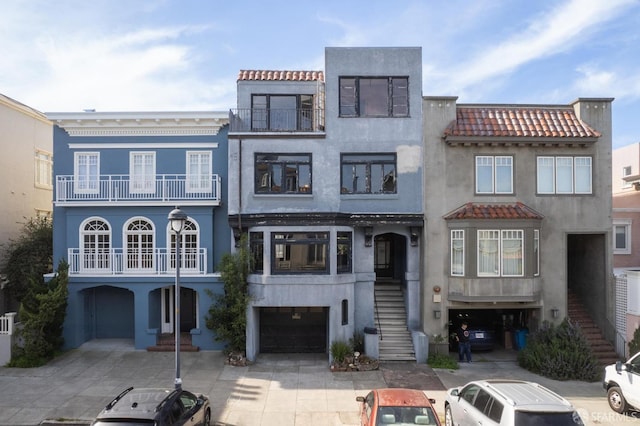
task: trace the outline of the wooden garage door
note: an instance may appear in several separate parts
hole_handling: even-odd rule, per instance
[[[326,353],[327,323],[327,308],[319,307],[279,307],[277,308],[261,308],[260,315],[260,352],[265,353]]]

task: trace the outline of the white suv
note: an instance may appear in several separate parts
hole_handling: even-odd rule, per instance
[[[524,381],[510,380],[481,380],[471,382],[461,387],[449,389],[445,401],[445,422],[446,426],[479,424],[486,425],[515,426],[529,426],[584,425],[583,421],[568,400],[537,383]]]
[[[633,409],[640,409],[640,351],[624,363],[619,361],[605,367],[605,374],[603,384],[604,388],[607,392],[607,396],[609,405],[613,410],[619,413],[624,413]]]

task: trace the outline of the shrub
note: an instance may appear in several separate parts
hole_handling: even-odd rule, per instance
[[[353,353],[353,349],[349,343],[342,341],[333,341],[330,348],[332,358],[335,363],[340,363],[344,362],[345,358]]]
[[[453,358],[446,354],[433,353],[428,356],[427,363],[428,365],[433,368],[453,369],[455,370],[459,369],[459,365],[457,361]]]
[[[640,328],[637,328],[634,332],[632,340],[628,343],[629,355],[628,353],[629,357],[630,357],[639,352],[640,352]]]
[[[534,333],[530,334],[526,346],[518,353],[518,362],[520,366],[530,371],[555,380],[578,380],[590,382],[600,380],[601,368],[579,326],[572,324],[567,318],[558,326],[545,322],[540,330]]]
[[[360,352],[361,354],[365,353],[364,346],[364,334],[359,332],[355,332],[353,336],[349,341],[349,343],[352,348],[354,352]]]

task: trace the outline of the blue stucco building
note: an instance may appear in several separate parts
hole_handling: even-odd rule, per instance
[[[167,216],[178,205],[188,216],[181,238],[180,275],[180,329],[185,350],[222,350],[224,343],[216,342],[212,331],[206,328],[205,319],[212,300],[208,292],[222,292],[223,285],[216,270],[223,254],[229,252],[232,242],[225,203],[226,195],[228,114],[224,112],[101,112],[88,111],[80,113],[51,113],[46,115],[54,124],[54,265],[65,259],[69,264],[69,297],[64,329],[65,348],[74,348],[91,339],[112,338],[133,339],[136,349],[154,349],[171,336],[175,328],[176,235],[171,231]]]

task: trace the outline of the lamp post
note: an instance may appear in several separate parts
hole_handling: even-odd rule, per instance
[[[168,218],[172,230],[176,235],[175,251],[176,249],[175,264],[176,273],[175,276],[175,289],[174,302],[175,306],[174,321],[175,327],[174,331],[175,335],[175,389],[181,389],[182,381],[180,375],[180,272],[181,236],[181,232],[187,219],[187,215],[177,207],[169,213]]]

